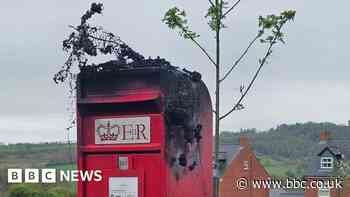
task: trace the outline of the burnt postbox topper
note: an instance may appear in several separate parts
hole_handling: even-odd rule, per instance
[[[209,93],[198,72],[191,72],[185,69],[181,70],[163,59],[147,59],[142,62],[128,64],[118,61],[112,61],[95,66],[84,67],[78,77],[78,116],[86,116],[96,113],[129,115],[147,113],[157,113],[162,114],[164,125],[164,140],[161,140],[163,159],[176,182],[181,182],[181,179],[194,173],[196,178],[203,176],[201,189],[195,196],[205,196],[203,192],[209,195],[211,186],[212,116],[212,111]],[[79,144],[90,142],[94,144],[107,145],[114,144],[118,145],[116,151],[120,151],[120,146],[126,146],[129,142],[118,143],[123,139],[133,139],[132,143],[140,144],[151,143],[155,130],[149,132],[151,126],[139,123],[128,127],[119,124],[113,119],[97,119],[95,123],[95,139],[91,140],[84,137],[84,131],[78,133],[78,138],[84,139]],[[142,105],[141,101],[148,103],[150,105]],[[132,136],[126,136],[132,132]],[[145,122],[150,120],[141,120]]]

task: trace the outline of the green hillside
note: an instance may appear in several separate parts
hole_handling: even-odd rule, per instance
[[[238,132],[229,132],[225,131],[221,133],[221,142],[238,142],[239,136],[243,134],[250,137],[252,145],[256,151],[260,154],[269,156],[275,159],[288,159],[292,158],[299,159],[303,159],[310,156],[315,150],[316,146],[319,141],[319,133],[326,130],[331,133],[332,138],[339,139],[350,139],[350,127],[343,125],[338,125],[331,123],[319,123],[307,122],[309,123],[284,124],[278,126],[267,131],[258,131],[255,129],[243,129]]]

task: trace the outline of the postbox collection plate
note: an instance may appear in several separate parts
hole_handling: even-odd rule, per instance
[[[150,117],[127,117],[123,118],[111,118],[95,119],[95,144],[143,144],[151,142],[151,134]]]
[[[138,177],[109,177],[109,197],[138,197]]]

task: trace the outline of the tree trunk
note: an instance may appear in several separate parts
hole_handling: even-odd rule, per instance
[[[220,23],[221,19],[220,18],[217,22],[216,35],[216,67],[215,96],[215,168],[216,166],[215,172],[218,172],[217,169],[219,155],[220,139]],[[214,187],[215,185],[214,192],[215,192],[214,197],[219,197],[219,180],[220,178],[217,173],[214,180]],[[215,5],[219,8],[220,4],[219,0],[215,0]],[[221,16],[221,7],[220,7],[217,14],[219,19]]]

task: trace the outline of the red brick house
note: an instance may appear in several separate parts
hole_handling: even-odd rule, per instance
[[[219,189],[219,197],[269,197],[269,189],[254,189],[250,184],[245,188],[238,188],[237,182],[243,179],[247,181],[247,183],[251,183],[252,180],[267,180],[269,177],[269,175],[262,165],[259,162],[256,156],[249,143],[249,139],[243,135],[240,139],[239,145],[229,144],[221,144],[220,149],[220,159],[219,174],[220,178]]]
[[[337,162],[341,161],[349,161],[350,157],[350,141],[345,139],[339,140],[331,139],[330,132],[325,131],[320,133],[320,141],[318,145],[318,149],[313,158],[307,170],[305,177],[309,186],[311,182],[320,181],[334,180],[337,175],[336,171],[337,166]],[[330,185],[330,187],[320,188],[310,188],[305,189],[304,197],[350,197],[350,191],[337,189],[332,188],[336,185]]]

